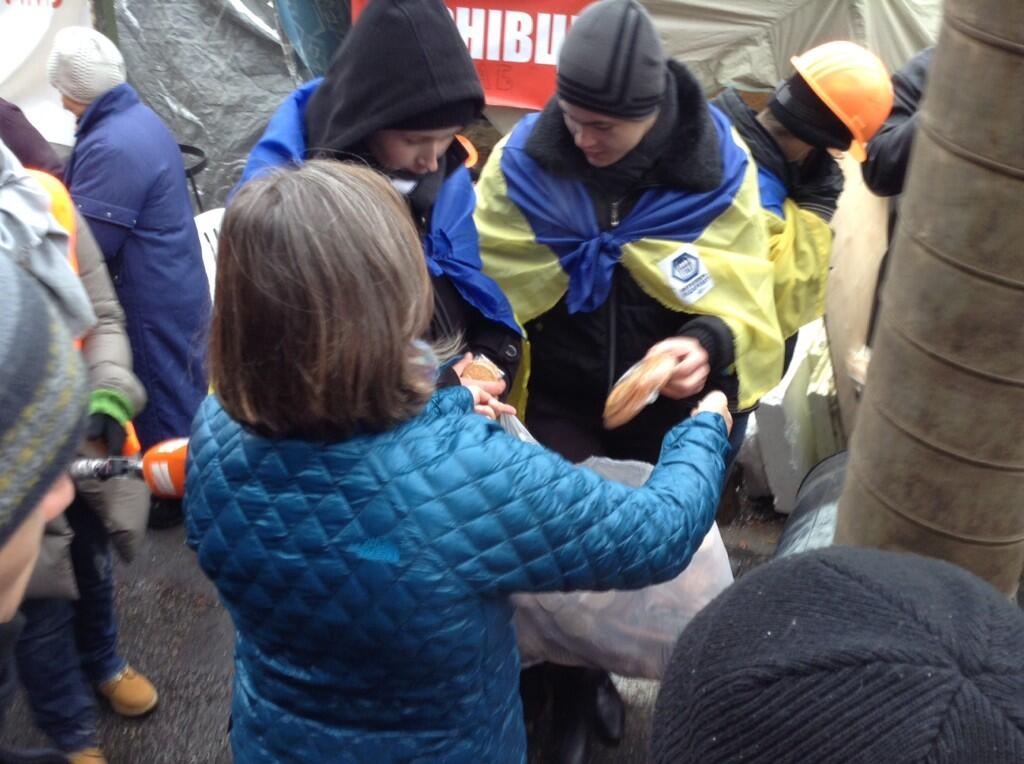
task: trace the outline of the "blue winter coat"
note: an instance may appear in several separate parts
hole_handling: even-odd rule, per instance
[[[141,103],[135,90],[126,83],[109,90],[90,105],[78,121],[76,143],[65,169],[65,181],[78,208],[85,217],[103,252],[119,300],[124,310],[135,371],[148,392],[148,407],[133,420],[144,448],[169,437],[187,435],[194,415],[208,388],[204,368],[206,330],[210,311],[209,291],[186,183],[183,160],[176,140],[155,112]]]
[[[701,413],[671,431],[650,481],[640,490],[609,482],[540,447],[515,440],[494,423],[472,412],[471,393],[460,387],[437,392],[422,414],[390,431],[327,444],[260,438],[231,420],[213,397],[205,401],[196,417],[191,438],[186,499],[187,538],[230,613],[237,629],[232,740],[236,764],[275,762],[469,762],[476,764],[525,761],[525,735],[518,692],[519,661],[508,594],[519,591],[635,588],[675,577],[688,563],[713,521],[728,442],[719,416]]]

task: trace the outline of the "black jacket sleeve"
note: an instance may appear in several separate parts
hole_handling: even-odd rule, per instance
[[[789,195],[798,206],[817,215],[827,222],[831,221],[836,209],[838,199],[844,187],[844,176],[836,161],[825,150],[816,150],[806,162],[793,170],[787,184]]]
[[[473,306],[464,299],[448,278],[440,276],[432,279],[435,295],[435,308],[431,331],[432,339],[441,340],[457,336],[462,337],[464,347],[475,355],[484,355],[501,369],[510,388],[520,361],[522,340],[519,335],[504,325],[486,318]],[[448,370],[439,381],[439,386],[452,386],[460,383],[453,370]]]
[[[478,320],[474,322],[467,332],[467,345],[474,355],[484,355],[497,365],[504,373],[509,389],[516,375],[520,361],[522,340],[520,336],[501,324],[479,316]]]
[[[710,370],[709,380],[722,375],[734,363],[735,357],[734,339],[731,331],[723,320],[714,316],[700,316],[689,321],[680,328],[679,335],[694,338],[699,342],[708,354]]]
[[[916,55],[893,76],[894,106],[890,116],[870,142],[868,148],[868,158],[862,166],[863,177],[868,187],[877,194],[884,196],[898,195],[902,191],[916,126],[918,109],[926,85],[927,75],[934,49],[929,48]]]

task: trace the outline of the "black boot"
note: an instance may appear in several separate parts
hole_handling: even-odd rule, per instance
[[[543,760],[555,764],[585,764],[589,759],[589,739],[591,726],[592,686],[587,675],[588,669],[566,666],[554,666],[553,676],[554,690],[552,701],[552,737],[551,746],[554,756]]]
[[[625,725],[625,705],[609,674],[601,670],[591,670],[593,677],[593,710],[595,721],[595,728],[602,741],[609,745],[614,746],[618,745],[623,738]]]
[[[521,670],[519,687],[525,725],[527,730],[528,744],[532,743],[549,725],[552,688],[546,668],[552,664],[542,663]]]
[[[520,691],[527,733],[528,761],[546,764],[584,764],[588,759],[588,733],[591,725],[586,700],[587,695],[579,669],[551,663],[541,663],[524,670],[520,673]]]
[[[151,496],[148,523],[149,529],[168,529],[182,524],[183,518],[182,502],[177,499],[160,498]]]

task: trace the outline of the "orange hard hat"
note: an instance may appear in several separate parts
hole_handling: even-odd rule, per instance
[[[814,92],[842,122],[850,132],[853,138],[849,150],[856,160],[863,162],[867,157],[866,145],[879,129],[891,112],[893,101],[893,90],[889,73],[880,59],[874,54],[856,43],[845,41],[835,41],[823,44],[791,59],[792,64]]]

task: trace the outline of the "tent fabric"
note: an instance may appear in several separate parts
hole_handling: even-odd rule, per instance
[[[876,52],[892,72],[915,53],[935,41],[941,17],[942,0],[777,0],[770,2],[758,0],[648,0],[644,3],[655,17],[665,42],[667,54],[687,62],[709,93],[731,86],[747,90],[769,90],[792,72],[790,57],[823,42],[838,39],[851,39]]]

